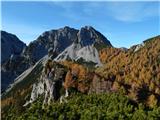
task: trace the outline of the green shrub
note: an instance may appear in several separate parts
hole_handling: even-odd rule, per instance
[[[28,108],[19,116],[18,116],[13,119],[30,119],[34,120],[38,119],[47,120],[95,120],[116,120],[114,119],[125,120],[131,119],[136,120],[144,120],[148,119],[155,120],[160,118],[160,107],[156,107],[152,109],[150,109],[146,108],[142,103],[138,105],[130,100],[125,96],[121,94],[116,93],[100,94],[92,94],[86,95],[78,93],[78,94],[71,95],[67,100],[69,102],[60,104],[59,101],[53,103],[49,106],[46,105],[44,109],[42,109],[42,100],[40,100],[34,103]]]

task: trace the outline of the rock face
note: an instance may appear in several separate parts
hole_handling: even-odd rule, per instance
[[[53,48],[53,52],[54,51],[58,54],[60,53],[69,46],[74,43],[80,44],[82,47],[85,46],[95,44],[96,48],[104,47],[108,46],[112,46],[110,42],[100,33],[93,28],[89,26],[87,26],[83,27],[79,30],[66,26],[66,27],[58,29],[59,30],[52,30],[44,32],[44,33],[37,38],[38,39],[30,43],[28,47],[24,50],[23,54],[30,59],[33,63],[38,61],[40,59],[45,55],[46,55],[49,49],[52,48]]]
[[[1,88],[2,86],[1,90],[3,91],[7,88],[9,84],[13,83],[15,78],[17,77],[24,71],[28,68],[29,68],[28,61],[23,57],[19,55],[15,55],[11,56],[9,60],[8,60],[4,63],[2,65],[1,74],[1,78],[2,82],[1,80],[2,85]]]
[[[3,91],[7,88],[9,84],[13,83],[15,78],[17,77],[23,72],[27,69],[32,66],[39,60],[47,54],[49,49],[52,48],[56,53],[60,53],[61,52],[73,42],[77,37],[78,30],[72,28],[66,27],[56,30],[46,31],[41,35],[34,41],[30,43],[27,47],[23,48],[23,43],[21,46],[21,41],[15,36],[13,35],[12,37],[10,34],[3,31],[2,32],[2,62],[3,60],[1,75],[2,73],[2,91]],[[12,46],[6,51],[5,49],[9,47],[7,46]]]
[[[36,62],[40,59],[45,56],[50,48],[53,48],[53,51],[56,51],[58,53],[62,52],[65,48],[72,44],[77,38],[77,36],[78,30],[74,29],[75,28],[63,27],[65,28],[61,28],[57,30],[52,30],[44,32],[43,34],[38,37],[35,41],[31,42],[28,46],[24,51],[23,54],[30,59],[30,61]]]
[[[44,95],[44,104],[50,103],[51,100],[58,100],[60,97],[60,91],[62,88],[62,82],[64,81],[66,74],[66,68],[62,65],[52,61],[48,56],[47,58],[43,58],[39,61],[43,61],[41,60],[44,59],[43,68],[41,75],[39,78],[38,82],[34,83],[32,86],[32,90],[29,101],[25,101],[27,102],[22,106],[26,106],[31,103],[38,99],[39,96]],[[53,69],[50,71],[49,71],[51,67]],[[54,73],[52,70],[54,69]]]
[[[20,63],[21,65],[21,59],[20,55],[23,50],[26,46],[23,42],[18,39],[15,35],[8,33],[4,31],[1,31],[1,68],[2,66],[1,72],[2,78],[1,76],[2,81],[0,82],[2,82],[1,87],[2,87],[1,89],[2,91],[5,90],[9,83],[10,84],[14,78],[22,72],[24,71],[20,68],[16,66]],[[14,60],[14,65],[13,63]],[[21,66],[20,64],[19,66]]]
[[[112,46],[108,40],[101,34],[95,30],[95,29],[90,26],[84,26],[86,27],[82,27],[77,34],[77,39],[75,39],[75,41],[60,54],[59,54],[55,60],[59,61],[70,60],[74,61],[73,60],[77,61],[82,60],[85,62],[92,62],[98,65],[99,67],[101,64],[99,57],[98,50],[102,48],[107,46],[111,47]]]
[[[15,35],[8,33],[4,31],[1,31],[1,63],[3,63],[10,58],[11,55],[20,55],[23,50],[26,46],[23,42],[18,39]]]
[[[54,59],[57,61],[71,60],[74,61],[89,62],[94,62],[92,63],[99,65],[97,66],[101,66],[102,63],[100,62],[99,55],[97,50],[93,45],[89,45],[82,47],[83,46],[79,44],[75,44],[73,43],[72,45],[68,47],[60,54]]]
[[[21,44],[22,48],[18,46],[18,47],[14,46],[11,50],[13,49],[14,50],[14,54],[9,56],[9,59],[3,63],[2,68],[2,87],[4,91],[10,83],[13,83],[14,79],[27,69],[32,66],[39,60],[43,57],[48,53],[48,51],[52,52],[52,50],[55,54],[54,58],[55,57],[59,54],[65,54],[64,50],[68,49],[73,48],[68,54],[73,55],[73,57],[76,50],[76,55],[78,52],[78,56],[75,56],[76,60],[78,60],[81,58],[88,62],[89,61],[93,62],[97,64],[100,64],[97,50],[107,46],[111,47],[112,46],[110,42],[100,33],[93,28],[89,26],[87,26],[83,27],[79,30],[72,28],[66,26],[66,27],[58,29],[59,30],[52,30],[44,32],[43,34],[39,36],[36,40],[32,42],[27,46],[23,49],[25,45]],[[3,37],[3,39],[6,38],[6,39],[2,41],[3,42],[9,39],[7,39],[9,37]],[[88,54],[84,54],[86,49]],[[77,50],[76,49],[75,51],[75,46],[77,46]],[[5,50],[1,50],[4,51],[4,55],[5,54]],[[16,36],[12,37],[13,38]],[[18,42],[13,42],[16,43]]]
[[[78,35],[78,42],[81,43],[82,47],[83,46],[94,44],[99,45],[99,47],[103,46],[101,45],[112,46],[111,43],[107,40],[108,39],[104,37],[100,32],[96,31],[93,27],[89,26],[84,26],[86,27],[83,27],[79,30]]]

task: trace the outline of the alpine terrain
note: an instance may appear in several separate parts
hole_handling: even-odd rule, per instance
[[[55,30],[46,31],[40,35],[37,39],[33,41],[27,46],[14,35],[1,31],[2,51],[2,62],[1,60],[2,68],[1,72],[2,78],[2,93],[1,97],[2,119],[6,120],[11,119],[19,120],[23,119],[40,120],[93,120],[91,119],[100,120],[130,119],[137,120],[145,120],[149,119],[156,120],[160,119],[160,36],[156,36],[143,41],[144,43],[132,46],[128,49],[124,48],[115,48],[106,37],[91,26],[84,26],[79,30],[66,26],[66,27]]]
[[[48,51],[52,50],[56,56],[60,53],[65,49],[73,44],[75,44],[75,46],[82,46],[80,47],[84,49],[88,48],[92,48],[88,50],[88,54],[91,53],[90,58],[90,59],[87,58],[83,59],[89,61],[87,62],[92,62],[96,64],[100,65],[100,61],[98,59],[93,61],[93,57],[97,57],[97,51],[92,47],[91,46],[95,45],[97,49],[100,49],[107,46],[112,46],[110,42],[100,33],[90,26],[87,26],[83,27],[79,30],[66,26],[66,27],[58,29],[59,30],[53,30],[47,31],[43,33],[37,39],[32,42],[27,46],[22,42],[15,36],[3,31],[1,32],[2,40],[2,71],[2,91],[4,91],[16,78],[17,77],[23,72],[34,65],[34,64],[48,53]],[[79,50],[79,57],[75,59],[77,60],[83,57],[83,54],[82,56],[84,50],[81,50],[81,53]],[[64,59],[67,58],[67,54],[66,56]],[[73,53],[68,53],[68,54],[72,54]],[[95,56],[92,55],[95,53]]]

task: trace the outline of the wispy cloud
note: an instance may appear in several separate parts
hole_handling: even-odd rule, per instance
[[[88,13],[84,12],[83,13],[84,6],[84,2],[80,2],[78,1],[79,2],[73,1],[68,2],[64,1],[56,1],[52,2],[48,2],[47,4],[54,9],[56,7],[61,8],[61,9],[60,11],[56,11],[62,15],[60,16],[62,16],[67,19],[67,18],[73,21],[78,22],[81,20],[82,20],[82,21],[86,19],[86,14]],[[81,7],[83,8],[78,8]]]
[[[119,21],[130,22],[135,22],[142,21],[151,17],[157,16],[159,15],[160,7],[159,9],[160,3],[160,2],[151,2],[135,1],[137,2],[131,1],[109,1],[102,1],[100,2],[96,1],[88,2],[90,1],[83,3],[85,2],[79,2],[79,3],[75,1],[73,2],[53,2],[52,6],[54,7],[54,5],[58,6],[64,9],[63,15],[66,17],[77,20],[86,20],[86,18],[91,17],[102,17],[101,15],[105,16],[109,16]],[[81,7],[81,11],[76,11],[76,7]]]
[[[113,2],[108,4],[107,3],[107,7],[109,15],[116,19],[117,20],[123,21],[126,22],[133,22],[142,21],[151,17],[154,17],[159,15],[159,7],[158,2]]]

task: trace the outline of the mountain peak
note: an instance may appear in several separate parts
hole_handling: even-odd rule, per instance
[[[20,54],[25,47],[26,47],[26,44],[21,41],[16,35],[9,33],[5,31],[1,31],[1,45],[2,49],[1,47],[2,53],[2,58],[1,60],[2,64],[5,60],[10,59],[8,58],[12,55],[10,54]]]
[[[74,29],[69,26],[64,26],[63,30],[64,29]]]
[[[89,30],[94,29],[95,30],[92,26],[87,25],[83,27],[81,27],[86,29]]]
[[[8,68],[6,67],[9,66],[8,70],[13,68],[11,65],[18,65],[14,68],[14,72],[11,71],[10,73],[9,79],[14,80],[16,76],[20,75],[23,71],[32,66],[38,61],[46,55],[51,52],[54,51],[55,53],[54,57],[56,57],[61,54],[62,56],[65,55],[63,58],[67,58],[67,54],[63,51],[67,52],[69,56],[72,56],[69,58],[77,59],[75,60],[82,58],[86,61],[90,61],[96,63],[100,63],[98,59],[98,51],[103,48],[108,46],[110,47],[112,46],[105,36],[103,36],[100,32],[96,31],[93,27],[89,26],[85,26],[83,27],[79,30],[72,28],[68,26],[65,26],[65,27],[57,29],[46,31],[39,36],[36,40],[32,42],[27,46],[25,48],[18,57],[14,55],[11,57],[11,61],[4,65],[4,68]],[[8,77],[8,73],[4,70],[5,76],[2,78],[4,78]],[[89,57],[88,58],[85,54],[85,50],[86,51],[88,52],[86,53]],[[74,55],[78,53],[80,54],[76,55]],[[94,62],[93,58],[94,59],[96,60]],[[12,79],[10,76],[13,76]],[[3,39],[2,37],[2,41],[3,43]],[[13,60],[13,58],[15,59],[17,60]],[[94,44],[94,47],[90,47],[93,46]],[[4,80],[5,79],[1,80],[4,81]]]
[[[87,25],[82,27],[81,26],[80,31],[81,29],[92,30],[96,30],[91,26]]]

